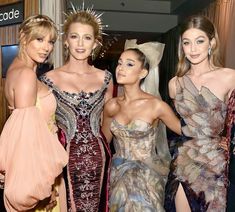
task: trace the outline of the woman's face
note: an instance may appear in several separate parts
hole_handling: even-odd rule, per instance
[[[142,68],[142,64],[138,59],[138,54],[131,50],[127,50],[122,53],[118,61],[118,64],[116,68],[116,75],[117,83],[122,84],[133,84],[137,82],[139,83],[140,80],[145,77],[146,74],[144,73],[146,70]]]
[[[69,29],[66,40],[65,45],[67,45],[69,49],[70,55],[70,57],[72,57],[76,59],[77,60],[84,60],[88,58],[91,54],[92,50],[96,47],[96,44],[94,35],[94,31],[92,26],[86,24],[76,23],[72,23],[69,28]]]
[[[40,35],[38,36],[34,39],[29,42],[30,43],[25,42],[25,50],[26,56],[32,60],[37,63],[43,63],[48,57],[52,51],[53,50],[54,44],[55,41],[51,39],[51,35],[49,34],[45,35]]]
[[[205,32],[204,32],[201,30],[193,28],[192,28],[185,31],[182,36],[182,47],[186,57],[192,64],[198,64],[202,62],[203,61],[208,59],[208,51],[210,46],[210,42],[208,37]]]

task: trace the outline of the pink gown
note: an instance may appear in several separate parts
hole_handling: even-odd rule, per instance
[[[56,101],[50,90],[49,93],[45,96],[38,98],[36,106],[28,107],[27,108],[13,109],[13,111],[6,123],[1,134],[0,141],[0,171],[4,176],[4,203],[7,211],[24,211],[32,209],[35,211],[38,203],[51,195],[52,186],[55,184],[55,179],[57,178],[58,189],[60,194],[59,199],[60,211],[66,211],[66,198],[63,191],[63,181],[60,177],[62,170],[66,165],[68,160],[67,154],[63,147],[58,140],[56,134],[57,129],[54,121],[54,117],[56,106]]]

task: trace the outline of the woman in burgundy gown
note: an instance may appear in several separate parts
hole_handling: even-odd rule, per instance
[[[64,24],[64,42],[67,54],[65,59],[66,61],[65,65],[49,72],[41,78],[43,82],[47,84],[52,89],[57,101],[56,119],[60,132],[60,141],[64,144],[69,156],[69,160],[66,171],[67,179],[67,193],[68,207],[69,211],[103,211],[107,210],[107,166],[109,163],[109,150],[100,132],[101,116],[104,104],[112,95],[113,88],[111,72],[101,70],[89,65],[88,60],[91,54],[93,56],[100,45],[102,30],[102,26],[100,16],[90,9],[74,9],[68,16]]]

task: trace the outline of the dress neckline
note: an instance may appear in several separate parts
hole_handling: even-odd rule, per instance
[[[106,87],[106,83],[108,79],[108,75],[109,76],[106,70],[105,69],[105,74],[102,86],[100,88],[93,91],[86,91],[82,90],[75,92],[71,92],[63,90],[62,90],[56,85],[54,83],[51,79],[46,76],[46,74],[45,74],[41,77],[44,78],[51,86],[52,87],[59,92],[70,96],[87,96],[94,95],[105,88]]]
[[[201,95],[202,95],[203,89],[206,89],[211,94],[218,100],[225,105],[226,105],[226,103],[218,97],[207,87],[203,85],[199,88],[197,88],[197,87],[189,76],[185,75],[184,75],[189,81],[192,85],[197,91],[198,94]]]
[[[112,122],[113,122],[120,126],[124,128],[127,128],[131,125],[137,121],[142,122],[146,124],[147,124],[147,126],[151,128],[152,127],[154,126],[150,123],[141,119],[134,119],[129,122],[130,123],[124,124],[123,124],[118,121],[114,118],[113,117]]]

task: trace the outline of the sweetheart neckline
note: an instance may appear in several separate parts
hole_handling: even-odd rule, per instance
[[[114,122],[118,124],[118,125],[123,127],[127,127],[132,124],[136,121],[140,121],[146,123],[149,127],[153,127],[154,126],[150,123],[141,119],[136,119],[132,120],[128,123],[127,124],[123,124],[118,121],[114,118],[113,117],[112,122]]]

